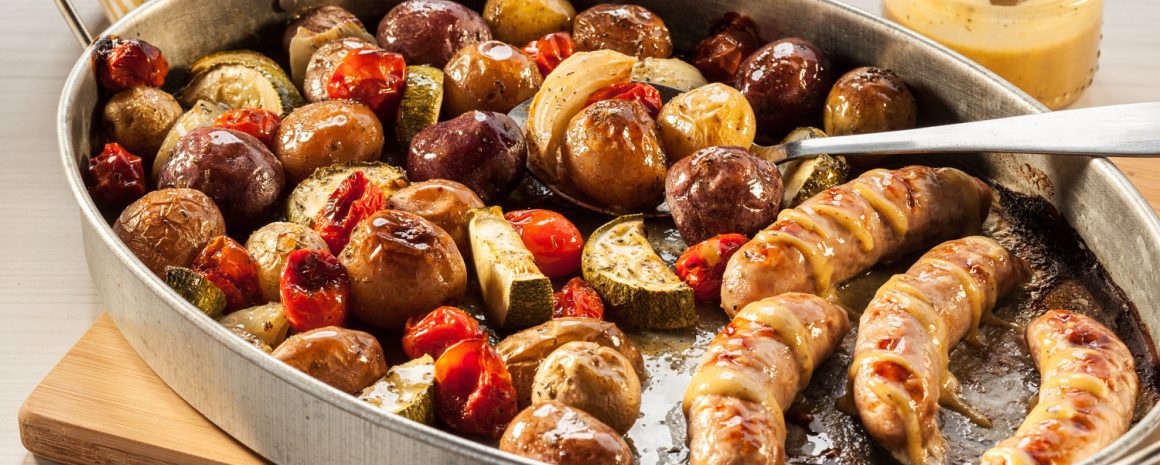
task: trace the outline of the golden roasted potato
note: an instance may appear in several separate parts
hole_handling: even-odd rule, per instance
[[[571,30],[573,19],[576,15],[576,10],[568,0],[488,0],[483,10],[483,18],[490,27],[496,39],[520,47],[549,33]]]
[[[676,96],[663,106],[658,118],[661,137],[670,165],[701,149],[717,146],[735,146],[748,149],[753,143],[756,135],[756,118],[750,104],[740,92],[725,84],[713,83]]]
[[[909,129],[915,128],[917,109],[915,99],[902,79],[890,70],[871,67],[861,67],[850,71],[841,77],[832,88],[827,98],[823,115],[825,132],[832,136],[869,133]]]
[[[201,191],[185,188],[153,190],[125,208],[113,225],[113,231],[137,257],[155,274],[164,279],[166,266],[189,267],[196,256],[212,238],[226,234],[225,220],[212,200]]]
[[[138,86],[117,93],[107,102],[103,110],[103,125],[110,138],[121,145],[132,154],[147,160],[153,159],[161,147],[169,131],[183,114],[183,109],[173,96],[157,88]]]
[[[658,58],[670,58],[673,47],[670,32],[662,19],[646,8],[636,5],[606,4],[597,5],[582,12],[574,18],[573,33],[576,51],[611,50],[641,58],[651,57]]]
[[[517,415],[508,426],[499,443],[500,450],[553,465],[631,465],[633,461],[632,451],[622,437],[615,431],[592,416],[578,409],[556,402],[549,402],[528,407]]]
[[[444,67],[444,107],[447,115],[453,117],[474,110],[506,113],[516,106],[535,95],[543,80],[536,64],[517,48],[499,41],[488,41],[469,45],[459,50]]]
[[[662,149],[657,126],[642,104],[634,101],[620,100],[605,100],[588,107],[571,120],[566,131],[561,165],[563,178],[574,185],[582,192],[609,209],[626,213],[637,212],[659,203],[664,193],[664,182],[668,166],[665,153]]]
[[[462,256],[471,252],[467,228],[467,212],[475,208],[482,208],[486,205],[470,188],[458,182],[441,179],[434,179],[413,184],[400,190],[390,197],[389,203],[390,208],[414,213],[430,221],[451,235]]]
[[[632,427],[640,413],[641,395],[641,384],[630,361],[616,350],[593,342],[575,341],[562,345],[546,357],[537,369],[532,388],[532,404],[554,401],[562,403],[589,413],[623,435]]]
[[[352,101],[324,101],[310,104],[296,109],[286,117],[277,131],[274,152],[282,163],[289,183],[296,183],[308,177],[318,168],[346,162],[359,161],[369,162],[379,160],[385,140],[383,127],[379,119],[369,107]]]
[[[312,229],[296,223],[273,222],[252,233],[246,243],[246,248],[259,267],[258,279],[263,298],[271,302],[280,301],[280,279],[286,265],[288,255],[295,250],[306,249],[328,250],[328,245],[318,233]]]
[[[287,364],[329,385],[349,394],[357,394],[385,375],[388,369],[382,347],[376,338],[368,333],[333,326],[329,326],[297,334],[287,339],[273,351],[273,356]]]

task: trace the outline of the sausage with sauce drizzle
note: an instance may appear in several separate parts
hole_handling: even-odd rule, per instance
[[[751,303],[741,310],[711,343],[685,394],[683,407],[688,423],[690,465],[785,464],[784,444],[786,433],[783,411],[808,383],[815,367],[829,356],[849,330],[849,320],[845,309],[821,297],[800,293],[788,293]]]
[[[935,243],[977,231],[990,208],[992,197],[991,189],[980,180],[956,169],[913,166],[892,171],[878,169],[869,171],[849,183],[825,191],[807,200],[794,209],[783,210],[775,223],[759,233],[730,259],[724,273],[721,297],[723,310],[731,316],[750,302],[787,292],[809,292],[829,296],[838,284],[866,270],[880,261],[918,251]]]
[[[940,244],[925,254],[904,274],[895,275],[879,288],[860,319],[854,358],[850,368],[851,388],[858,413],[868,433],[905,465],[942,464],[945,458],[944,441],[937,423],[939,402],[963,413],[984,426],[990,426],[986,419],[957,400],[958,383],[948,370],[949,350],[965,337],[974,339],[980,322],[1000,297],[1018,286],[1024,273],[1021,261],[992,239],[974,236]]]
[[[1093,319],[1064,310],[1053,310],[1031,322],[1026,331],[1027,343],[1041,373],[1041,383],[1036,404],[1015,434],[984,453],[980,465],[1069,465],[1086,459],[1124,434],[1129,428],[1139,392],[1139,381],[1132,356],[1125,344],[1110,330]]]

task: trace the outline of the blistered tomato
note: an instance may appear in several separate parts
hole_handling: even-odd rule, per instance
[[[395,53],[369,48],[361,48],[352,51],[337,65],[327,86],[328,96],[332,99],[350,99],[359,101],[372,109],[385,121],[394,121],[406,79],[406,66],[403,56]]]
[[[563,61],[574,53],[574,45],[571,35],[566,32],[554,32],[546,35],[539,39],[528,43],[522,50],[536,63],[542,76],[546,77]]]
[[[740,234],[723,234],[712,237],[689,248],[679,257],[675,265],[676,271],[679,277],[694,290],[695,298],[702,301],[713,301],[719,298],[723,274],[729,258],[749,240],[745,236]]]
[[[598,319],[603,319],[604,306],[600,296],[588,283],[579,278],[572,278],[562,287],[561,291],[554,294],[553,299],[554,309],[552,318],[579,317]]]
[[[385,207],[387,198],[378,187],[367,179],[362,172],[356,171],[341,182],[339,186],[330,196],[326,204],[315,219],[314,228],[327,243],[330,251],[339,254],[349,241],[351,232],[359,222]]]
[[[407,322],[402,342],[402,346],[405,353],[411,359],[419,358],[426,354],[438,359],[448,347],[464,340],[485,338],[484,332],[480,327],[477,320],[458,308],[447,306],[442,306],[420,318],[415,316]]]
[[[325,250],[301,249],[290,253],[287,258],[287,264],[280,281],[280,294],[287,321],[297,331],[302,332],[328,326],[341,326],[345,321],[350,290],[350,284],[348,274],[338,259]]]
[[[511,211],[505,214],[505,218],[521,236],[525,245],[532,252],[536,264],[540,271],[550,278],[560,278],[573,274],[578,270],[584,242],[579,230],[564,215],[548,210],[534,209],[528,210]]]
[[[99,80],[104,89],[112,93],[138,86],[161,87],[168,72],[168,64],[160,49],[144,41],[136,39],[123,39],[112,37],[101,37],[94,45],[93,63]]]
[[[104,148],[102,152],[89,160],[88,168],[91,184],[90,191],[92,196],[100,203],[112,206],[124,206],[143,196],[146,190],[143,167],[141,158],[131,154],[117,143],[109,143]]]
[[[454,430],[465,433],[498,438],[517,413],[516,393],[510,374],[498,353],[483,338],[462,341],[450,347],[435,362],[435,378],[436,410],[440,419]]]
[[[281,119],[278,114],[264,109],[240,109],[236,110],[229,110],[220,115],[214,122],[212,127],[232,129],[248,134],[256,138],[268,147],[272,147],[274,142],[276,132],[281,124]]]
[[[193,261],[191,268],[201,273],[224,292],[227,304],[226,311],[232,311],[242,309],[258,304],[261,297],[260,287],[258,278],[259,268],[256,262],[242,245],[227,236],[217,236],[211,240]]]
[[[659,90],[649,84],[637,82],[628,82],[630,83],[615,84],[599,90],[590,95],[586,105],[591,105],[600,101],[609,100],[626,100],[640,102],[645,108],[651,117],[656,118],[660,111],[663,103]]]

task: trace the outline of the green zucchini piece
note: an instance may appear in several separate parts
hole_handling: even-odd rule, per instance
[[[409,184],[404,170],[396,166],[379,162],[352,162],[348,163],[332,165],[316,169],[312,175],[298,184],[288,197],[287,204],[287,220],[310,227],[318,213],[323,209],[329,197],[346,178],[357,171],[361,172],[382,191],[387,198]]]
[[[531,253],[525,245],[521,236],[505,218],[500,207],[488,207],[468,211],[468,230],[474,264],[490,323],[506,329],[519,329],[543,323],[551,318],[553,289],[550,279],[540,272]]]
[[[634,327],[649,329],[673,329],[693,326],[697,320],[693,290],[681,280],[655,252],[648,241],[643,217],[639,214],[622,216],[598,228],[587,241],[582,253],[582,271],[584,279],[594,287],[608,305],[610,318]]]
[[[844,157],[823,154],[811,159],[796,160],[780,165],[784,181],[782,208],[793,208],[805,200],[819,193],[848,181],[851,169]],[[801,127],[792,131],[783,139],[783,143],[816,138],[827,136],[822,130],[811,127]]]
[[[186,106],[191,106],[199,100],[206,100],[225,104],[235,109],[248,108],[258,108],[265,109],[285,117],[295,108],[304,105],[304,99],[282,69],[271,59],[255,52],[244,50],[236,50],[211,54],[198,59],[191,66],[191,78],[189,83],[179,94],[179,100]]]
[[[407,77],[396,124],[396,136],[400,147],[409,147],[411,140],[421,130],[438,122],[443,100],[443,89],[444,73],[439,69],[428,66],[415,65],[407,67]]]
[[[435,419],[434,402],[434,377],[435,373],[434,360],[429,354],[390,368],[384,377],[362,391],[358,398],[388,412],[425,424],[433,424]]]
[[[182,267],[167,266],[165,279],[166,283],[185,299],[199,309],[208,316],[215,319],[221,317],[226,305],[226,298],[223,292],[213,283],[207,279],[200,273],[191,269]]]

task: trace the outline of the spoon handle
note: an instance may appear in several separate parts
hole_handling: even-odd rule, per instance
[[[1143,103],[1087,108],[890,132],[802,140],[775,147],[763,147],[758,150],[765,158],[780,161],[826,154],[842,155],[941,152],[1005,152],[1130,157],[1160,157],[1160,102]]]

